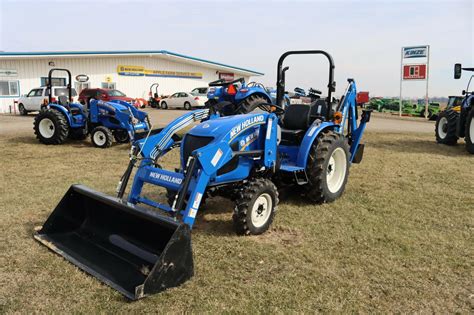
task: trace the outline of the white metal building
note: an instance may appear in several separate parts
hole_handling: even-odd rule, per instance
[[[163,50],[157,51],[81,51],[59,52],[0,52],[0,113],[14,112],[14,101],[18,99],[20,95],[27,94],[30,90],[46,84],[46,79],[50,68],[65,68],[70,70],[72,74],[72,85],[79,93],[82,88],[115,88],[134,98],[142,98],[147,99],[150,85],[154,83],[159,83],[159,94],[169,95],[175,92],[190,91],[194,88],[207,86],[209,82],[222,78],[235,78],[244,77],[248,83],[250,76],[259,76],[264,74],[259,72],[202,59],[183,55]],[[56,72],[52,81],[54,85],[64,85],[66,81],[66,72]],[[77,82],[75,77],[83,73],[89,77],[89,81],[85,83]]]

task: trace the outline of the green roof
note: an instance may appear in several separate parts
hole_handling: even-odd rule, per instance
[[[176,53],[170,51],[164,50],[150,50],[140,51],[127,50],[123,51],[55,51],[33,52],[0,52],[0,57],[24,57],[59,56],[70,55],[68,56],[83,55],[142,55],[152,54],[161,55],[168,55],[182,58],[205,63],[218,66],[229,68],[237,70],[251,73],[255,75],[265,75],[263,73],[253,70],[229,65],[204,59],[199,58]]]

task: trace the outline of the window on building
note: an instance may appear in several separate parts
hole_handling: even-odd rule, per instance
[[[101,84],[101,88],[106,89],[116,89],[116,83],[114,82],[102,82]]]
[[[90,82],[77,82],[76,80],[75,85],[75,91],[76,89],[77,93],[79,93],[84,89],[88,89],[90,86]]]
[[[66,86],[66,78],[62,78],[54,77],[52,79],[52,86]],[[41,77],[41,86],[46,86],[48,83],[48,77]]]
[[[0,96],[19,96],[19,81],[13,80],[0,80]]]

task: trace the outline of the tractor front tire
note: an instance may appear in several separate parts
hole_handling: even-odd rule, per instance
[[[457,122],[459,118],[459,113],[451,109],[449,109],[439,113],[438,117],[436,121],[435,128],[436,141],[439,143],[449,145],[456,145],[458,138],[456,132],[457,126]]]
[[[94,146],[100,148],[107,148],[111,146],[113,141],[113,135],[111,131],[106,127],[102,126],[98,126],[93,129],[91,133],[91,139]]]
[[[466,149],[470,154],[474,154],[474,107],[472,108],[471,108],[466,120],[465,132],[466,136],[465,137]]]
[[[130,142],[130,138],[128,133],[126,130],[122,129],[116,129],[118,130],[114,130],[113,135],[117,143],[126,143]]]
[[[329,130],[321,133],[311,147],[308,159],[307,172],[309,182],[305,185],[306,196],[315,203],[324,203],[333,202],[343,194],[349,175],[349,147],[344,137],[341,136],[333,131]]]
[[[62,144],[67,138],[69,133],[69,126],[68,122],[66,118],[62,113],[57,110],[53,109],[48,109],[43,111],[42,111],[35,117],[34,122],[34,132],[37,138],[41,143],[49,145],[51,144],[54,145]]]
[[[252,95],[242,101],[239,105],[238,112],[240,114],[245,114],[250,113],[254,111],[259,110],[259,105],[264,103],[268,103],[268,101],[264,98],[260,96],[256,95]]]
[[[233,223],[235,231],[239,235],[258,235],[263,233],[268,230],[274,218],[277,209],[278,199],[278,192],[277,188],[271,180],[262,178],[250,179],[239,195],[235,202],[235,207],[233,217]]]

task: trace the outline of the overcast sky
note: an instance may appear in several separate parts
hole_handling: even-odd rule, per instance
[[[255,79],[273,87],[276,80],[276,64],[279,56],[287,50],[308,49],[324,49],[332,54],[336,65],[337,95],[342,93],[348,77],[354,78],[360,90],[369,90],[372,96],[395,96],[399,94],[400,67],[400,51],[402,46],[429,44],[431,48],[429,96],[445,96],[460,93],[468,80],[453,80],[453,63],[460,62],[468,66],[474,66],[474,0],[430,1],[256,1],[97,1],[44,1],[0,0],[0,50],[9,51],[113,50],[167,50],[264,72],[266,76]],[[296,86],[322,88],[327,84],[327,66],[323,59],[294,57],[288,60],[288,89]],[[408,82],[404,84],[404,96],[424,96],[424,82]]]

